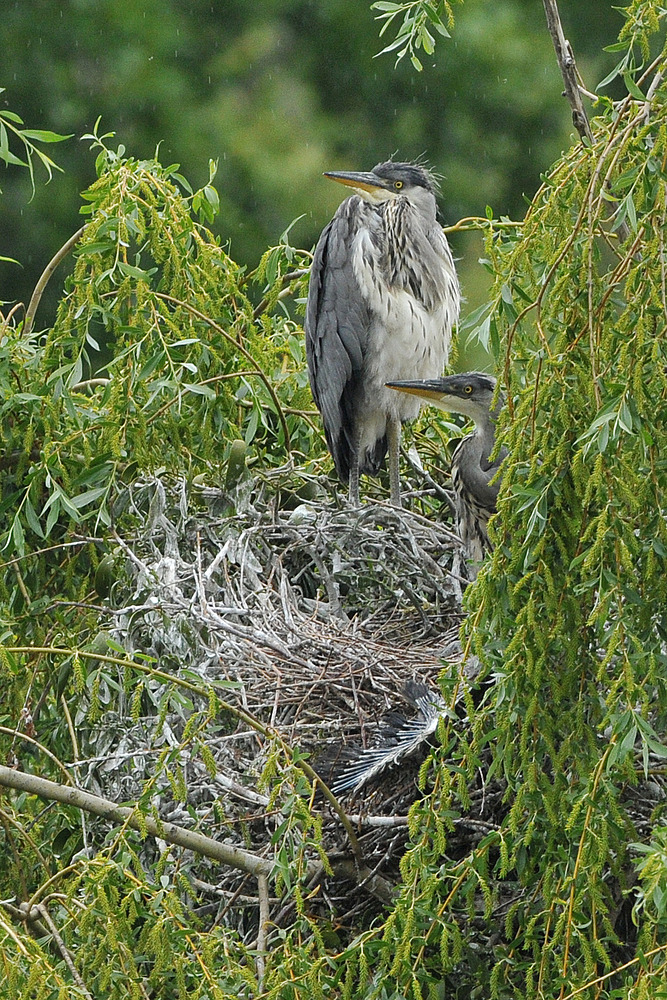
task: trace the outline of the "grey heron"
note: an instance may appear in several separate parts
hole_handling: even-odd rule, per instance
[[[311,270],[305,322],[308,369],[313,396],[322,417],[326,440],[340,478],[349,484],[350,502],[359,506],[359,473],[377,474],[388,450],[391,502],[400,507],[399,451],[402,422],[418,416],[420,400],[395,393],[384,387],[389,379],[428,379],[440,375],[448,360],[452,327],[459,315],[460,291],[450,247],[436,216],[436,183],[432,174],[419,164],[388,161],[377,165],[369,172],[327,172],[324,176],[353,188],[355,192],[342,203],[318,241]]]
[[[479,372],[469,372],[431,380],[390,381],[387,386],[418,397],[445,411],[464,414],[474,421],[474,431],[460,441],[452,455],[451,472],[456,502],[458,527],[470,565],[469,577],[476,577],[480,562],[491,548],[487,528],[489,517],[496,512],[496,502],[500,484],[496,477],[501,464],[508,453],[504,447],[492,461],[489,457],[495,446],[495,423],[503,402],[502,394],[493,405],[497,381],[493,376]]]

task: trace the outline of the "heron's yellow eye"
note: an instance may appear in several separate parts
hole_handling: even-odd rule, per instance
[[[399,190],[403,188],[403,182],[399,180],[398,180],[394,182],[394,185],[395,189]]]
[[[473,390],[473,389],[472,385],[468,384],[465,386],[465,390],[464,390],[466,394],[471,394]]]

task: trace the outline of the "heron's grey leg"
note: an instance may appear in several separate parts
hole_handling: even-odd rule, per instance
[[[388,460],[390,485],[390,500],[393,505],[401,508],[400,484],[399,461],[401,433],[401,422],[393,417],[389,417],[387,423]]]
[[[464,574],[462,563],[462,556],[461,549],[457,547],[454,551],[452,562],[452,582],[455,595],[459,604],[462,604],[463,593],[460,580]]]
[[[360,505],[359,486],[359,465],[358,460],[354,460],[350,468],[349,477],[349,496],[350,504],[357,509]]]
[[[360,506],[359,483],[360,474],[359,473],[361,428],[355,428],[354,437],[354,446],[350,464],[348,483],[349,483],[349,500],[351,505],[356,508]]]

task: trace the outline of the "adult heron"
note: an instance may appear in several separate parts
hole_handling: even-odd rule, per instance
[[[417,397],[434,405],[444,411],[464,414],[473,420],[475,426],[473,432],[462,439],[454,451],[451,462],[451,472],[456,502],[458,527],[469,563],[469,577],[475,579],[481,560],[491,548],[487,527],[490,516],[496,512],[496,502],[500,484],[496,477],[501,464],[508,453],[504,446],[494,460],[489,459],[495,444],[495,423],[504,400],[501,393],[493,406],[497,380],[491,375],[478,372],[469,372],[432,380],[392,381],[387,386]]]
[[[355,193],[344,201],[318,240],[311,271],[305,325],[309,377],[315,403],[321,412],[326,440],[340,478],[348,483],[351,503],[359,506],[359,473],[377,474],[388,450],[391,502],[400,507],[399,451],[402,422],[418,416],[420,400],[395,393],[384,387],[389,379],[427,379],[440,375],[448,360],[452,326],[458,318],[460,292],[451,251],[436,217],[436,183],[432,174],[419,164],[387,161],[366,172],[327,172],[324,176],[353,188]]]

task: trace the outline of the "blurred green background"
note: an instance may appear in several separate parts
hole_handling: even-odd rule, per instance
[[[101,115],[101,132],[113,130],[130,154],[142,159],[158,153],[164,163],[177,162],[195,188],[208,180],[208,158],[220,159],[217,181],[222,208],[214,226],[235,259],[252,267],[295,217],[304,215],[289,234],[293,243],[310,249],[341,199],[341,189],[320,177],[324,169],[368,169],[391,154],[406,160],[422,155],[443,177],[441,207],[445,224],[492,208],[496,216],[520,217],[540,181],[540,174],[570,142],[572,125],[540,0],[471,0],[454,4],[456,23],[451,40],[440,39],[435,54],[418,74],[407,59],[395,69],[393,55],[374,56],[394,35],[378,39],[379,24],[368,0],[223,0],[16,0],[3,3],[0,27],[2,105],[20,114],[28,125],[75,135],[65,143],[45,148],[65,170],[44,187],[40,175],[33,200],[26,170],[0,168],[0,253],[18,259],[23,267],[0,262],[0,300],[27,300],[44,265],[81,222],[79,192],[94,180],[94,155],[80,138]],[[561,15],[586,83],[592,88],[614,63],[601,47],[614,41],[622,21],[609,0],[560,0]],[[483,298],[489,277],[476,261],[481,252],[478,238],[460,234],[452,238],[469,310]],[[45,326],[63,282],[59,273],[42,308],[39,325]]]

